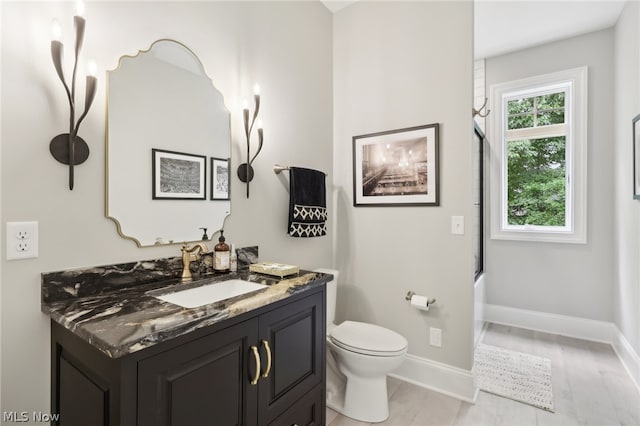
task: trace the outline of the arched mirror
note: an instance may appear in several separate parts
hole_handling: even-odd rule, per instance
[[[114,220],[121,236],[134,240],[140,246],[177,243],[200,240],[204,232],[199,228],[209,228],[209,235],[223,227],[224,219],[230,212],[229,190],[230,116],[222,96],[205,73],[201,62],[192,51],[180,43],[170,40],[158,40],[146,51],[141,51],[135,56],[122,56],[117,69],[108,72],[106,167],[106,216]]]

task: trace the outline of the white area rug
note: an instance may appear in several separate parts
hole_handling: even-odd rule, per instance
[[[474,371],[474,379],[477,387],[485,391],[531,405],[538,408],[553,412],[553,398],[551,378],[551,363],[549,359],[483,344],[479,344],[475,350]]]

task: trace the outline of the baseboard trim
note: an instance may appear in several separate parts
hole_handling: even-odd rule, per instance
[[[616,332],[612,346],[618,357],[637,388],[640,392],[640,357],[634,350],[629,342],[616,326]]]
[[[582,339],[610,344],[628,373],[636,387],[640,390],[640,358],[631,345],[614,323],[589,319],[515,308],[498,305],[486,304],[484,311],[486,322],[495,323]]]
[[[399,368],[388,375],[400,380],[428,389],[468,402],[475,403],[477,397],[478,389],[474,386],[472,371],[462,369],[413,355],[407,354],[404,362]]]
[[[616,328],[613,323],[582,318],[522,309],[509,307],[499,305],[485,304],[485,321],[489,322],[556,334],[604,343],[613,343]]]

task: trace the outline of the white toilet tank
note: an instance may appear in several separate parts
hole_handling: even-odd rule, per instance
[[[336,299],[337,293],[337,286],[339,271],[331,269],[320,268],[313,270],[313,272],[324,273],[333,275],[333,280],[326,284],[326,318],[327,330],[334,324],[335,318]]]

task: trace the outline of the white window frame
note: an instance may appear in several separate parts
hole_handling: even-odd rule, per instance
[[[490,86],[491,109],[489,134],[490,164],[491,239],[496,239],[587,244],[587,108],[587,66],[567,70]],[[565,125],[553,125],[524,130],[516,130],[524,137],[548,137],[559,131],[566,134],[565,148],[566,156],[565,172],[566,176],[565,211],[566,224],[562,227],[523,225],[509,225],[507,218],[507,138],[507,113],[506,108],[508,100],[524,97],[532,93],[537,94],[546,89],[550,92],[556,91],[566,87],[565,106]]]

